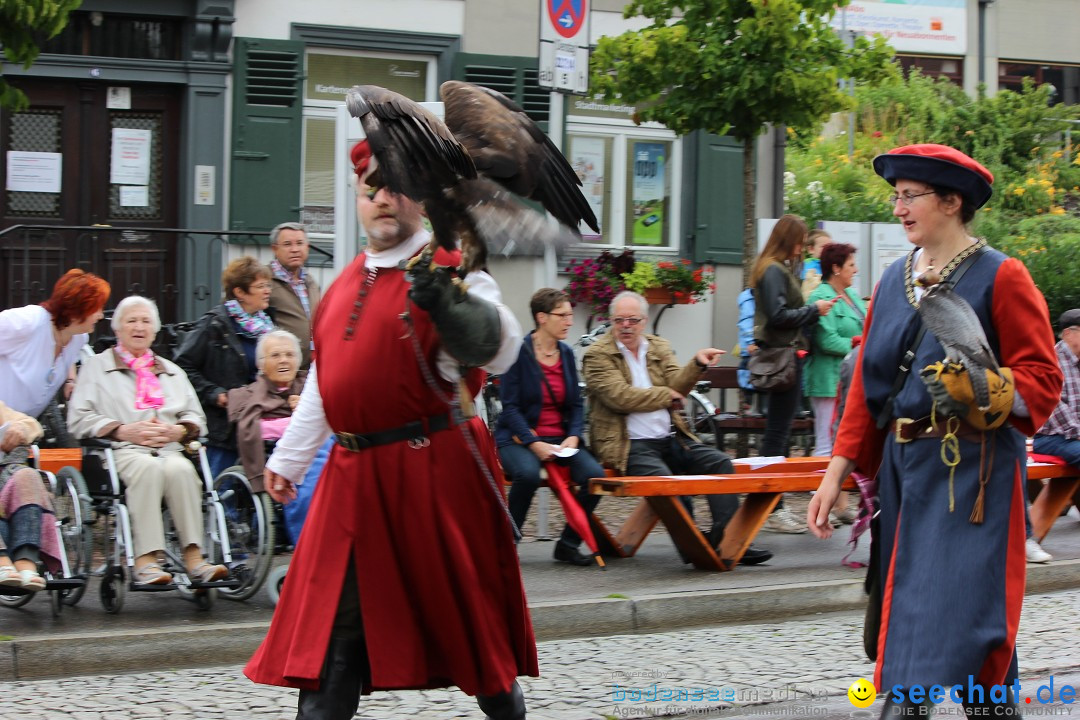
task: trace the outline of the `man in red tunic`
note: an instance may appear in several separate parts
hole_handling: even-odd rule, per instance
[[[365,183],[376,167],[364,142],[351,153],[358,180],[357,210],[368,236],[368,246],[327,291],[314,322],[315,357],[301,402],[265,470],[267,491],[279,502],[288,502],[319,444],[331,432],[338,439],[318,485],[268,636],[244,671],[255,682],[300,688],[297,720],[345,720],[354,716],[361,696],[375,690],[436,688],[454,685],[473,696],[489,719],[510,720],[525,717],[524,701],[515,676],[538,674],[535,646],[509,516],[493,469],[497,467],[493,442],[479,419],[463,420],[458,403],[460,381],[475,395],[486,371],[501,373],[514,362],[522,333],[490,276],[480,271],[466,276],[467,294],[452,286],[445,271],[416,266],[411,284],[403,267],[430,243],[418,204]],[[435,254],[439,265],[456,265],[458,259]]]

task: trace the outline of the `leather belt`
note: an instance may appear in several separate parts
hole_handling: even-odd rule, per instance
[[[341,432],[334,433],[335,441],[345,449],[354,452],[358,452],[373,447],[403,441],[409,441],[410,448],[419,449],[430,445],[427,435],[447,429],[452,425],[449,415],[444,414],[432,416],[408,423],[399,427],[370,433],[360,434]]]
[[[948,425],[956,426],[955,420],[950,423],[941,418],[936,426],[931,423],[931,418],[928,416],[920,419],[902,418],[897,418],[891,426],[895,441],[899,443],[905,443],[924,438],[940,438],[948,432]],[[959,420],[959,426],[954,433],[959,437],[973,437],[977,439],[982,432],[963,420]]]

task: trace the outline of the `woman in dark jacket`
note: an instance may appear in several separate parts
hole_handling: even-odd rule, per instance
[[[534,495],[539,485],[541,464],[550,461],[568,466],[572,480],[580,489],[576,498],[586,513],[591,513],[600,498],[588,492],[589,478],[605,476],[603,468],[584,447],[584,423],[583,402],[572,348],[562,342],[573,322],[573,311],[567,294],[560,290],[545,288],[535,292],[529,304],[537,328],[524,338],[517,362],[499,379],[502,408],[494,433],[502,466],[511,484],[508,503],[513,520],[519,528],[523,525]],[[583,566],[592,564],[592,560],[577,550],[582,538],[567,524],[554,549],[555,560]],[[569,457],[558,457],[569,448],[578,451]]]
[[[804,304],[798,270],[807,238],[807,226],[799,216],[787,214],[780,218],[753,267],[750,280],[756,299],[754,326],[755,344],[760,348],[791,346],[804,351],[809,346],[806,331],[813,329],[821,316],[828,314],[836,300],[819,300],[810,304]],[[790,453],[789,442],[791,426],[802,394],[801,360],[797,360],[797,374],[795,383],[788,390],[769,392],[766,427],[759,452],[760,456],[786,456]],[[806,532],[807,528],[781,506],[766,522],[765,529],[778,532],[797,533]]]
[[[226,299],[224,303],[209,310],[185,337],[174,360],[186,373],[198,395],[206,414],[208,430],[208,459],[213,476],[237,462],[238,457],[234,427],[227,417],[228,391],[251,383],[256,379],[256,347],[259,337],[273,329],[272,319],[264,312],[268,306],[271,289],[270,270],[252,257],[247,256],[231,261],[223,274],[222,281]]]

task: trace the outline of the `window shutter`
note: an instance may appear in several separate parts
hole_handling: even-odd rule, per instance
[[[502,93],[524,109],[527,115],[547,133],[548,128],[549,110],[549,91],[541,88],[538,83],[538,62],[536,58],[459,53],[455,56],[453,74],[454,79],[474,83]]]
[[[232,229],[268,231],[280,222],[298,220],[300,207],[302,129],[302,94],[304,43],[296,41],[244,38],[236,38],[235,52],[230,203],[230,225]]]
[[[733,138],[698,132],[691,135],[696,151],[696,178],[692,217],[695,223],[693,228],[694,246],[693,259],[697,262],[736,265],[742,265],[743,208],[742,204],[743,192],[742,185],[743,145]]]

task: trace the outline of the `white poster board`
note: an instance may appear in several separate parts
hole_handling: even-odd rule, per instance
[[[122,185],[119,189],[119,198],[121,207],[145,207],[149,206],[149,197],[148,186]]]
[[[897,223],[872,223],[870,227],[870,236],[871,240],[870,257],[871,261],[869,271],[872,291],[879,281],[886,268],[894,262],[905,257],[913,247],[907,238],[902,226]]]
[[[871,260],[868,253],[869,245],[870,226],[866,223],[833,221],[824,221],[819,223],[820,229],[825,230],[831,237],[833,242],[849,244],[856,248],[855,258],[858,271],[854,279],[853,289],[862,297],[868,297],[872,288],[870,278],[869,267]]]
[[[604,138],[581,136],[571,136],[568,156],[573,169],[582,183],[582,191],[599,224],[601,224],[600,234],[595,233],[582,222],[578,226],[583,241],[598,240],[602,237],[603,229],[602,224],[604,215],[603,210],[605,179],[605,142]]]
[[[113,128],[110,174],[110,184],[149,185],[150,167],[150,154],[152,139],[152,131],[143,129]]]
[[[966,0],[853,0],[850,4],[833,15],[831,24],[834,29],[851,31],[868,36],[881,35],[899,52],[963,55],[967,52],[967,21]]]
[[[39,152],[7,151],[7,165],[6,190],[13,192],[31,192],[60,193],[61,187],[62,153]]]

